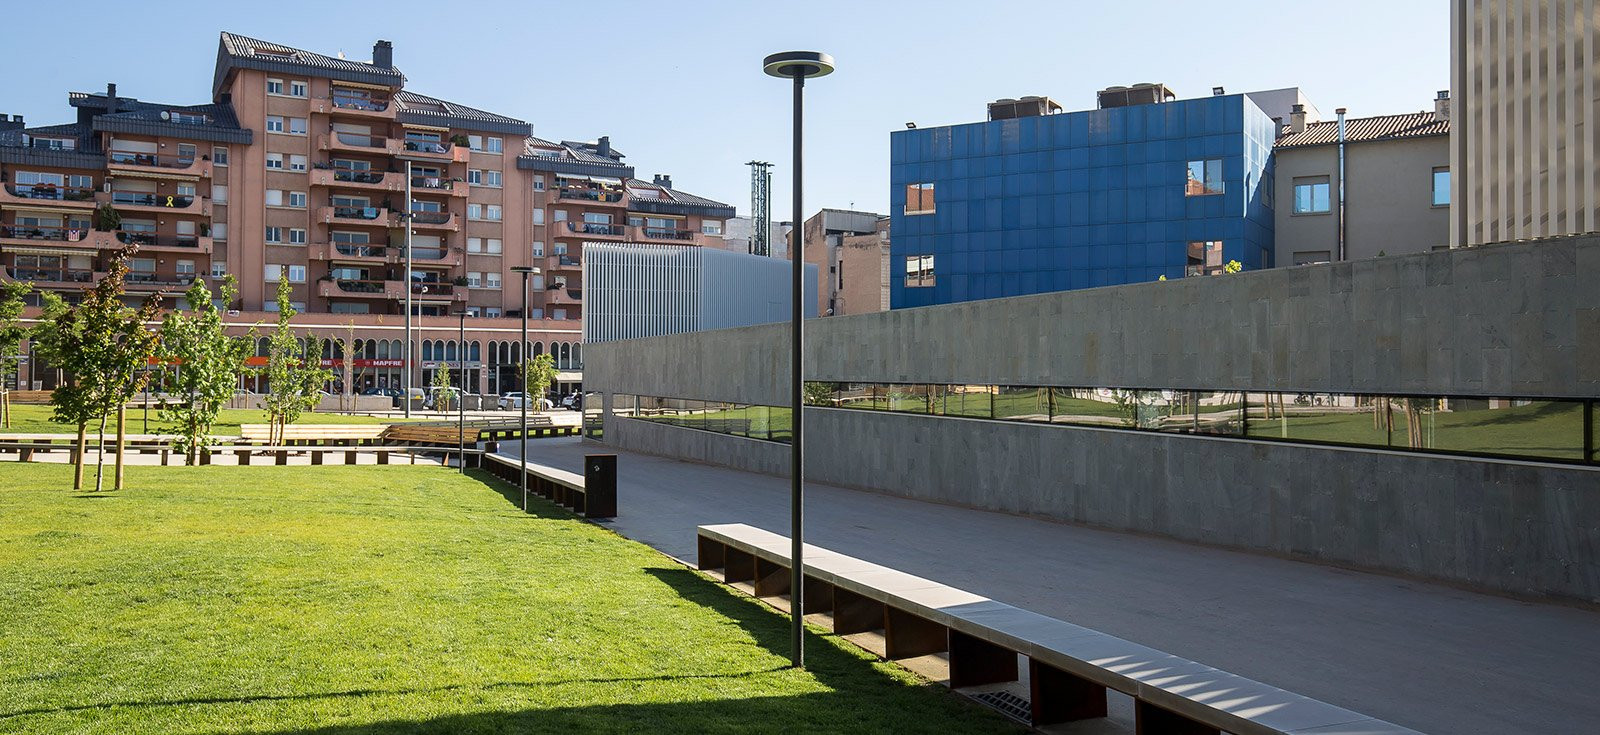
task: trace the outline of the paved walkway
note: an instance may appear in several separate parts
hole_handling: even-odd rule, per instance
[[[1427,583],[996,513],[991,513],[808,483],[807,541],[1131,640],[1357,711],[1431,733],[1589,733],[1600,719],[1600,613],[1555,605],[1530,604]],[[684,560],[694,560],[695,526],[706,523],[741,522],[788,534],[788,479],[619,451],[619,515],[614,529]],[[531,441],[531,460],[581,473],[583,451],[611,451],[573,438]],[[515,457],[516,442],[507,442],[501,451]]]

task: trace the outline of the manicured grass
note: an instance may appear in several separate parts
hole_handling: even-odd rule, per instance
[[[1421,415],[1423,448],[1582,460],[1583,434],[1583,406],[1575,402],[1536,402],[1529,405],[1493,409],[1483,408],[1430,412]],[[1394,430],[1389,434],[1375,426],[1371,411],[1353,412],[1349,411],[1291,415],[1285,420],[1250,417],[1249,432],[1252,436],[1274,437],[1380,446],[1393,441],[1393,446],[1407,447],[1408,439],[1405,414],[1397,407],[1393,410]]]
[[[71,492],[66,466],[5,464],[0,476],[0,733],[358,733],[665,732],[669,733],[824,732],[1019,732],[1003,719],[828,636],[812,635],[806,672],[786,668],[787,618],[718,586],[647,548],[550,508],[525,515],[483,479],[435,467],[129,467],[130,490],[95,497]]]
[[[75,427],[50,421],[51,407],[47,405],[14,405],[11,426],[0,431],[6,433],[75,433]],[[240,424],[261,424],[267,422],[266,412],[258,409],[223,409],[213,430],[214,435],[238,435]],[[300,417],[299,424],[383,424],[400,422],[405,419],[316,412],[307,412]],[[127,413],[127,428],[131,433],[145,433],[144,409],[129,409]],[[166,433],[172,430],[172,424],[160,420],[158,411],[152,408],[149,412],[149,433]],[[108,432],[113,429],[115,416],[108,423]]]

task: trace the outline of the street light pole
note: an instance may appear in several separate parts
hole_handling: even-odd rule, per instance
[[[404,417],[409,418],[411,414],[410,391],[412,384],[413,355],[412,336],[413,305],[412,298],[412,223],[410,219],[412,204],[412,164],[409,160],[406,165],[405,196],[405,211],[399,216],[404,227],[404,290],[405,316],[404,320],[403,385],[402,405]]]
[[[530,277],[541,272],[539,268],[531,266],[515,266],[510,269],[522,275],[521,327],[521,343],[519,349],[520,364],[519,369],[522,397],[520,403],[521,411],[520,432],[519,479],[522,498],[522,507],[525,513],[528,507],[527,468],[526,470],[528,440],[528,410],[529,396],[527,375],[528,363],[528,305]]]
[[[791,664],[797,668],[804,668],[803,475],[803,349],[804,287],[802,142],[803,138],[803,87],[806,78],[825,76],[834,70],[833,57],[821,52],[792,51],[768,55],[763,63],[765,73],[777,77],[791,79],[793,84],[793,220],[795,224],[792,243],[790,392],[791,412],[791,574],[790,586],[791,628]]]
[[[460,368],[460,394],[457,399],[458,405],[458,448],[464,450],[464,400],[466,385],[466,370],[467,350],[464,340],[464,321],[469,312],[465,310],[460,310],[455,313],[458,317],[458,364]],[[461,474],[465,473],[465,455],[463,451],[458,452]]]

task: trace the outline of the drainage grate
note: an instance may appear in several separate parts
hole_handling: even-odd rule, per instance
[[[994,709],[1024,724],[1029,724],[1031,720],[1031,701],[1006,691],[982,692],[966,693],[969,697]]]

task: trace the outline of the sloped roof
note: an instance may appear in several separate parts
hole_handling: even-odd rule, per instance
[[[662,186],[643,180],[630,178],[625,182],[631,193],[638,190],[654,190],[658,192],[657,198],[642,198],[635,195],[630,196],[628,208],[633,211],[684,214],[698,214],[708,216],[729,218],[735,216],[735,208],[730,205],[679,190]]]
[[[1449,135],[1450,127],[1448,119],[1439,120],[1432,111],[1414,113],[1350,119],[1346,120],[1346,143],[1352,143]],[[1279,137],[1275,145],[1278,149],[1333,144],[1338,143],[1338,124],[1336,120],[1309,123],[1303,132],[1286,134]]]
[[[252,131],[241,128],[231,106],[223,104],[181,105],[163,105],[131,99],[118,98],[118,112],[95,115],[92,128],[97,131],[182,138],[218,142],[250,143],[252,139]],[[179,113],[203,118],[203,122],[181,122],[170,119],[170,113]]]
[[[397,120],[402,122],[498,132],[527,136],[531,133],[532,125],[524,121],[456,103],[408,91],[400,91],[394,96],[397,104]]]
[[[301,73],[345,81],[400,87],[406,79],[397,68],[377,66],[371,63],[341,59],[243,36],[223,31],[220,38],[218,56],[214,78],[213,99],[219,98],[232,71],[236,69],[250,69],[288,73]]]
[[[529,136],[524,139],[524,152],[518,159],[518,169],[601,176],[628,179],[634,175],[634,168],[617,160],[622,154],[612,151],[616,158],[599,155],[591,149],[596,144],[567,141],[557,143]]]
[[[85,124],[78,123],[64,124],[0,131],[0,162],[25,165],[57,166],[71,168],[103,168],[105,163],[96,138]],[[31,137],[72,137],[76,142],[76,150],[64,150],[30,145],[24,138]]]

